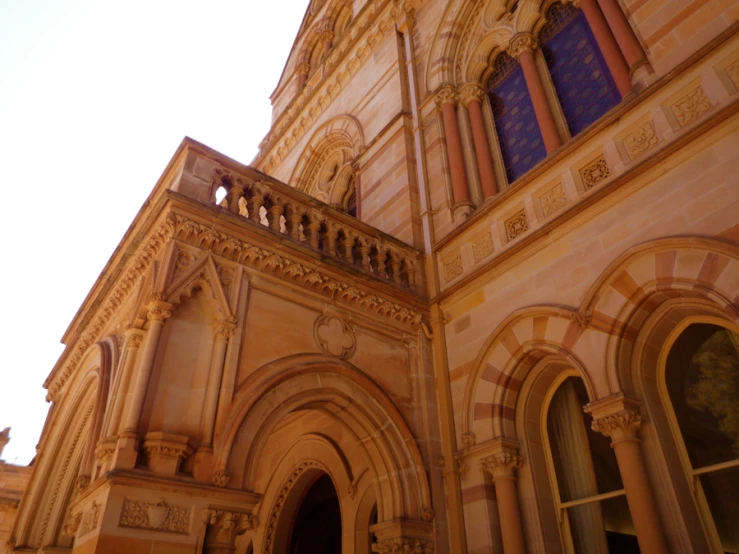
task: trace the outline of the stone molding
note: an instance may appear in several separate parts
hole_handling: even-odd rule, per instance
[[[282,279],[330,298],[331,300],[357,307],[370,314],[387,318],[402,324],[418,329],[424,323],[422,314],[375,295],[364,292],[353,285],[329,276],[318,270],[291,260],[281,255],[256,245],[245,242],[215,230],[210,226],[198,223],[182,215],[171,214],[174,225],[173,237],[177,240],[209,250],[213,253],[251,268]]]
[[[328,474],[328,469],[321,463],[315,460],[303,460],[294,468],[279,490],[277,494],[267,522],[264,543],[264,554],[272,554],[274,546],[275,537],[278,521],[286,500],[290,492],[300,476],[308,470],[312,468],[318,469]]]

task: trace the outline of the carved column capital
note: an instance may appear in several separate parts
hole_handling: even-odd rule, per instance
[[[508,49],[510,55],[517,59],[518,59],[521,54],[526,51],[534,52],[538,46],[537,40],[529,33],[517,33],[511,40]]]
[[[459,98],[461,103],[466,107],[471,102],[475,101],[482,103],[483,99],[485,98],[486,94],[482,87],[476,83],[467,83],[459,90]]]
[[[143,330],[136,328],[130,328],[125,331],[124,336],[125,341],[124,344],[124,348],[139,348],[141,344],[144,334],[145,334]]]
[[[594,431],[599,432],[612,439],[612,444],[624,440],[638,440],[638,435],[643,419],[638,401],[619,393],[599,400],[585,406],[583,410],[594,418],[591,427]]]
[[[515,477],[515,470],[522,468],[522,457],[516,454],[509,452],[499,452],[480,460],[480,467],[482,471],[491,474],[493,478],[504,477],[512,478]]]
[[[458,95],[454,87],[450,86],[445,86],[438,91],[435,98],[436,103],[440,106],[444,104],[456,104],[458,99]]]
[[[159,294],[157,297],[152,299],[152,300],[147,307],[147,318],[152,321],[156,321],[163,322],[172,315],[172,304],[165,302],[159,298]]]
[[[225,322],[218,322],[214,327],[215,336],[217,340],[225,342],[229,340],[233,335],[235,327],[233,323]]]
[[[370,529],[377,539],[377,543],[372,546],[374,552],[382,554],[433,554],[435,550],[433,539],[433,524],[425,521],[411,520],[406,519],[383,522],[373,525]]]

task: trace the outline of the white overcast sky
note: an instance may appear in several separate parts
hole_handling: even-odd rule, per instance
[[[183,137],[189,136],[248,164],[269,127],[271,112],[268,96],[274,89],[309,0],[131,0],[121,4],[106,0],[0,0],[0,156],[2,268],[0,275],[0,429],[11,425],[11,439],[2,456],[6,461],[24,464],[32,459],[48,408],[42,384],[61,352],[60,337]]]

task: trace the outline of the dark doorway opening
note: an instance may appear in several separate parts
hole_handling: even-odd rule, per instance
[[[329,476],[324,474],[309,488],[302,501],[294,522],[291,535],[289,554],[341,554],[341,521],[340,508],[336,490]]]

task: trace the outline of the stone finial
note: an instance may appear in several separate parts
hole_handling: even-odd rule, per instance
[[[5,446],[6,446],[10,439],[10,427],[5,427],[0,433],[0,458],[2,455],[2,453]]]
[[[517,59],[518,59],[521,54],[526,51],[534,52],[538,46],[537,40],[529,33],[517,33],[511,40],[508,48],[510,55]]]

